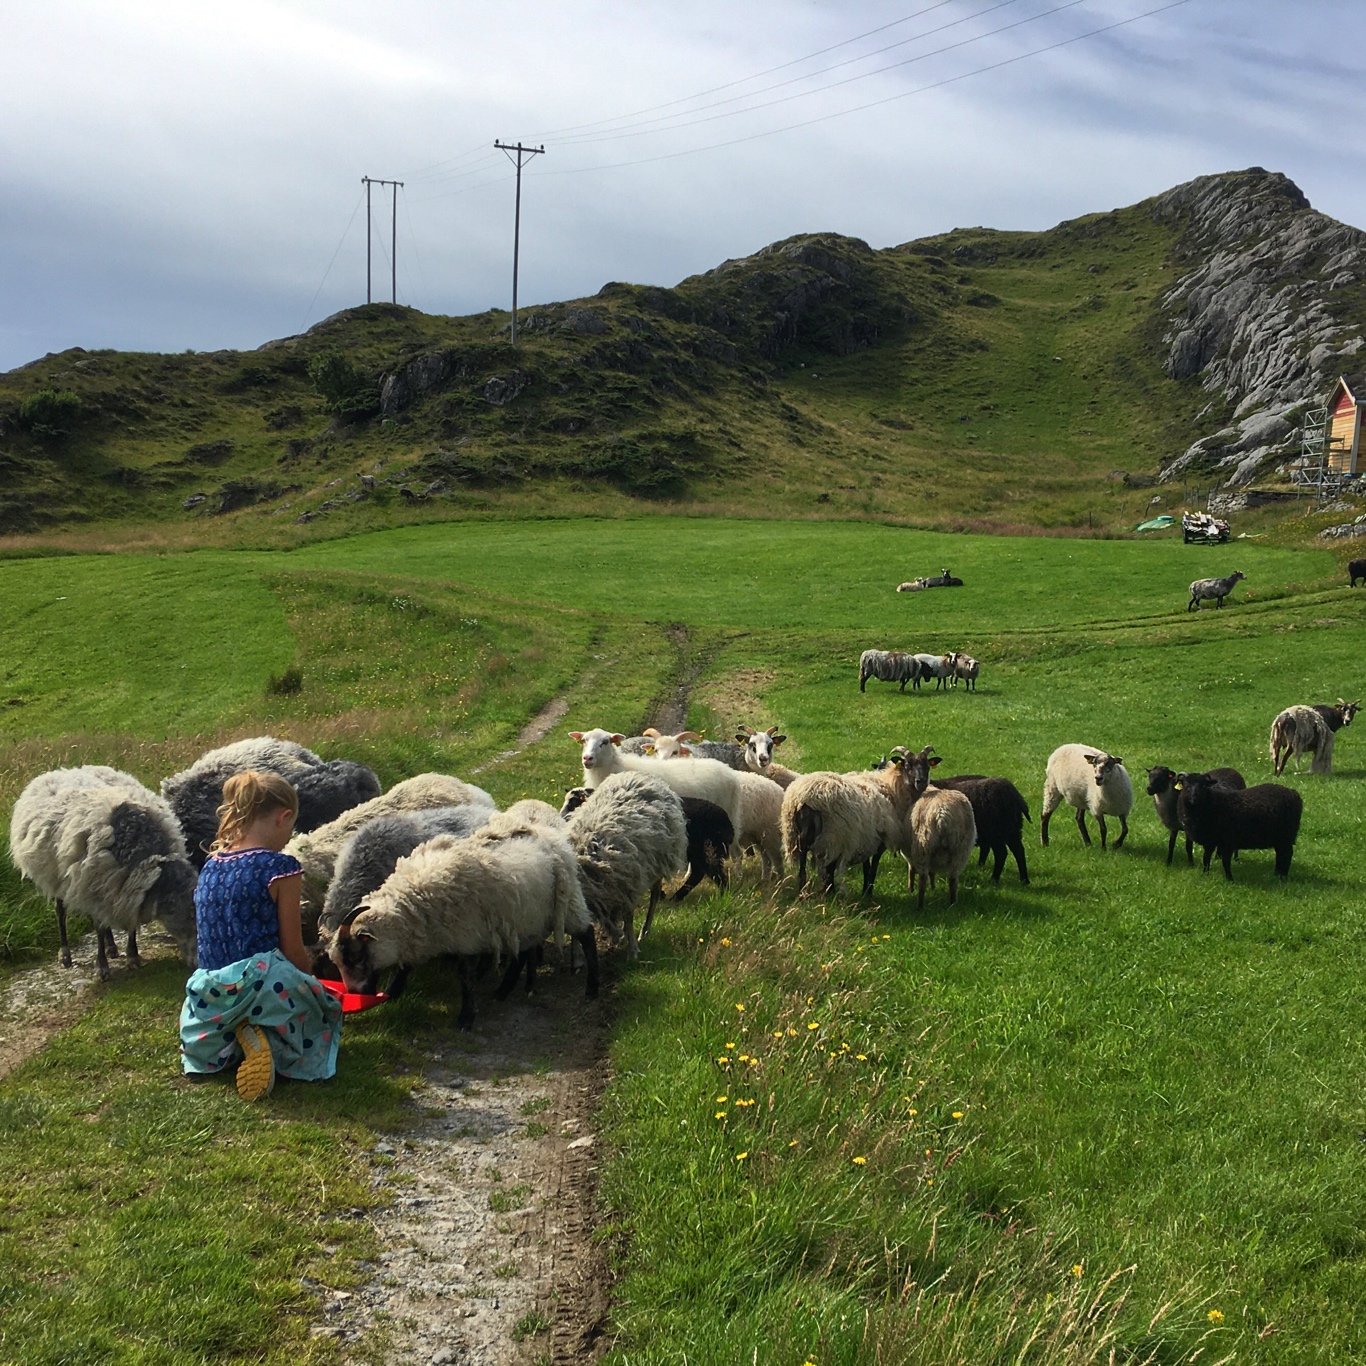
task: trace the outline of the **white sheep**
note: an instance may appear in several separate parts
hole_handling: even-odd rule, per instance
[[[87,916],[97,928],[97,970],[102,981],[111,978],[108,957],[119,955],[113,933],[116,928],[126,932],[128,966],[141,967],[136,940],[137,929],[152,919],[160,919],[176,941],[183,958],[193,966],[197,960],[193,895],[198,875],[189,860],[180,826],[168,804],[130,775],[104,766],[49,771],[28,783],[14,806],[10,832],[10,853],[16,868],[56,904],[62,966],[72,966],[66,923],[67,910]]]
[[[1047,763],[1041,823],[1042,844],[1048,845],[1048,826],[1052,812],[1064,803],[1077,809],[1077,823],[1084,844],[1089,847],[1091,843],[1084,816],[1088,810],[1099,822],[1102,849],[1106,848],[1106,815],[1119,817],[1122,832],[1113,847],[1119,849],[1127,836],[1127,817],[1133,806],[1132,784],[1120,758],[1078,743],[1059,746],[1051,755]]]
[[[978,660],[966,654],[959,652],[954,655],[954,669],[952,681],[952,686],[956,688],[960,680],[966,682],[966,690],[975,692],[977,681],[980,671],[980,664]]]
[[[931,677],[936,679],[936,691],[942,688],[947,690],[955,671],[956,654],[952,652],[942,655],[918,653],[913,656],[921,671],[912,680],[914,690],[919,690],[921,681]]]
[[[615,772],[638,772],[662,780],[681,797],[692,797],[709,801],[724,810],[737,831],[741,828],[741,790],[738,771],[715,760],[696,758],[687,763],[622,753],[618,747],[624,737],[599,729],[586,732],[571,732],[570,737],[581,744],[585,786],[595,788]]]
[[[313,942],[317,925],[342,847],[352,835],[370,821],[384,815],[466,805],[479,806],[491,812],[497,809],[493,800],[486,791],[452,776],[434,773],[425,773],[395,784],[389,791],[351,808],[329,823],[312,831],[297,835],[288,843],[285,851],[298,859],[302,867],[301,913],[305,944]]]
[[[439,835],[398,861],[393,873],[369,899],[344,918],[328,949],[349,991],[371,993],[385,969],[397,969],[389,994],[399,994],[412,967],[446,954],[457,956],[462,995],[458,1026],[468,1030],[473,1024],[471,977],[475,961],[485,955],[504,955],[511,961],[496,994],[504,1000],[525,965],[531,990],[535,961],[532,954],[556,925],[563,925],[582,947],[587,965],[586,996],[594,998],[598,987],[596,943],[574,856],[566,840],[530,823],[494,831],[483,829],[466,838]]]
[[[824,873],[826,894],[833,893],[837,880],[850,864],[861,863],[864,875],[863,896],[871,893],[882,853],[889,848],[905,855],[909,847],[909,810],[929,782],[930,748],[913,755],[898,746],[881,770],[842,774],[825,771],[803,775],[785,790],[781,815],[786,856],[798,863],[797,891],[804,890],[808,855]]]
[[[742,851],[757,850],[760,856],[763,876],[781,878],[784,872],[783,839],[781,817],[785,789],[763,775],[745,772],[737,775],[741,784],[742,796],[740,825],[736,827],[735,849]]]
[[[207,752],[186,769],[162,781],[161,792],[180,822],[193,865],[202,867],[218,826],[217,808],[221,804],[223,783],[231,776],[249,770],[272,772],[292,783],[300,799],[295,829],[303,833],[333,821],[347,810],[378,795],[382,788],[373,770],[348,760],[327,761],[294,742],[267,736],[247,739]]]
[[[743,756],[746,769],[771,780],[784,790],[801,775],[792,770],[774,762],[773,755],[776,747],[788,738],[778,733],[778,727],[774,726],[765,731],[757,731],[748,726],[742,726],[735,737],[743,746]]]
[[[959,879],[968,863],[977,838],[976,825],[971,803],[963,793],[929,785],[912,806],[909,815],[910,847],[908,862],[908,893],[918,874],[919,884],[917,907],[923,911],[927,887],[932,888],[937,874],[947,875],[949,887],[949,905],[956,905]]]
[[[630,958],[639,957],[639,940],[634,931],[634,910],[648,892],[649,904],[639,938],[644,938],[652,923],[664,880],[684,871],[688,863],[688,836],[682,801],[673,789],[658,779],[642,773],[623,772],[608,776],[567,818],[568,838],[575,854],[587,903],[593,916],[616,941],[625,936]]]

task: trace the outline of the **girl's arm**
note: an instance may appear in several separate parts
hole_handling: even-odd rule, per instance
[[[310,973],[311,961],[302,941],[300,912],[302,874],[296,873],[273,881],[268,889],[276,902],[278,913],[280,950],[291,963],[305,973]]]

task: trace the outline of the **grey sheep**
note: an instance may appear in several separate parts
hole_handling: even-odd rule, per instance
[[[194,891],[198,876],[188,857],[180,827],[168,804],[128,774],[102,766],[53,770],[32,780],[19,796],[13,811],[10,834],[10,855],[17,869],[55,903],[59,927],[61,964],[72,966],[66,919],[68,909],[88,917],[97,928],[97,970],[102,981],[110,978],[109,956],[118,956],[113,930],[126,932],[129,967],[142,966],[135,939],[140,926],[159,918],[175,939],[184,960],[193,966],[197,963]]]
[[[899,691],[904,693],[906,682],[917,683],[922,675],[922,667],[916,656],[905,652],[870,649],[862,652],[859,665],[859,688],[861,693],[866,691],[866,682],[871,678],[881,681],[900,683]]]
[[[1190,601],[1188,605],[1188,611],[1197,609],[1201,601],[1215,599],[1217,608],[1222,608],[1223,599],[1231,593],[1238,582],[1243,580],[1247,577],[1240,571],[1235,571],[1232,575],[1222,578],[1199,579],[1190,584]]]
[[[381,788],[377,775],[367,767],[347,760],[327,761],[294,742],[266,736],[247,739],[205,753],[188,768],[164,780],[160,791],[181,824],[190,858],[196,869],[202,868],[218,825],[217,811],[226,779],[238,773],[253,770],[276,773],[294,785],[300,804],[295,830],[302,834],[336,819],[345,811],[380,794]]]
[[[1334,707],[1324,704],[1308,706],[1296,704],[1283,710],[1273,721],[1270,738],[1270,750],[1275,775],[1282,775],[1287,760],[1293,756],[1298,770],[1301,756],[1305,751],[1311,754],[1311,773],[1330,774],[1337,731],[1351,723],[1360,706],[1360,701],[1349,703],[1340,698]]]
[[[438,835],[467,836],[488,823],[492,810],[481,805],[465,805],[378,816],[357,830],[342,847],[319,920],[319,930],[331,935],[348,913],[385,882],[401,857],[408,855],[421,844]]]
[[[949,887],[949,905],[956,905],[959,879],[969,861],[977,839],[977,831],[971,802],[962,792],[928,785],[909,809],[910,846],[907,858],[909,891],[918,877],[917,909],[923,911],[927,888],[933,887],[936,875],[945,874]]]

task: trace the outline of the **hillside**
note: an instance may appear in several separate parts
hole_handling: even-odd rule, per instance
[[[1247,482],[1272,470],[1293,444],[1297,417],[1364,342],[1366,235],[1316,213],[1288,179],[1256,169],[1195,180],[1152,200],[1036,233],[965,229],[883,250],[832,233],[795,237],[667,288],[610,283],[592,298],[525,310],[513,350],[505,311],[451,319],[382,304],[351,309],[255,351],[168,355],[69,350],[0,376],[0,532],[31,532],[91,520],[165,524],[166,535],[198,540],[295,539],[320,520],[330,531],[487,509],[611,512],[644,503],[795,515],[878,515],[944,525],[1070,527],[1131,525],[1154,495],[1150,478]]]

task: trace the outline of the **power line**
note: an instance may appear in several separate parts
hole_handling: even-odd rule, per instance
[[[518,274],[520,227],[520,205],[522,169],[535,155],[544,154],[545,147],[524,147],[520,142],[513,147],[496,140],[494,147],[504,152],[516,166],[516,192],[511,333],[511,345],[516,346]]]
[[[365,196],[363,191],[358,197],[350,217],[319,284],[305,314],[304,320],[300,327],[301,332],[306,328],[308,320],[348,234]]]

